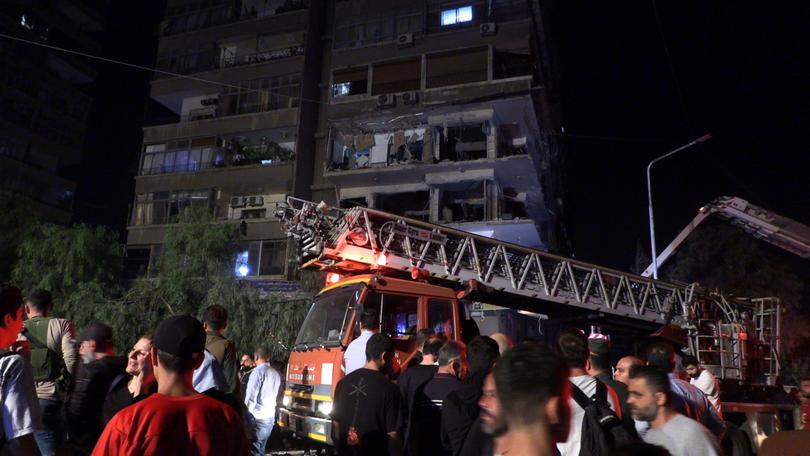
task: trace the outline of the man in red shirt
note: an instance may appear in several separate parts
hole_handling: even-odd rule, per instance
[[[150,354],[158,387],[157,393],[117,413],[106,427],[94,450],[93,455],[138,455],[192,454],[245,455],[250,451],[241,419],[230,406],[211,397],[196,392],[192,386],[193,371],[202,363],[206,337],[202,324],[191,316],[173,316],[162,322],[154,333],[153,344]]]

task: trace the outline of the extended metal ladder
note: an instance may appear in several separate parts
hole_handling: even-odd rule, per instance
[[[751,308],[750,304],[724,298],[718,294],[702,290],[694,284],[682,284],[656,280],[595,265],[442,226],[361,207],[343,210],[291,197],[277,208],[276,215],[283,223],[288,235],[300,241],[303,267],[357,274],[378,271],[424,274],[437,281],[449,281],[461,286],[476,284],[517,299],[554,302],[590,311],[650,322],[691,326],[692,304],[696,298],[711,302],[720,307],[726,318],[736,319],[739,308]]]

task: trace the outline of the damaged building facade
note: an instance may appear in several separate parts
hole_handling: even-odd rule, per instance
[[[206,15],[209,26],[188,31],[190,20],[167,18],[158,61],[174,71],[224,83],[227,87],[165,76],[153,81],[152,96],[178,113],[178,123],[147,128],[128,241],[131,254],[155,257],[167,226],[184,206],[208,206],[222,221],[247,222],[246,249],[234,266],[237,275],[261,279],[294,278],[284,260],[285,242],[270,209],[287,195],[319,200],[342,207],[367,206],[532,247],[557,250],[560,244],[557,200],[560,196],[557,107],[549,94],[554,83],[550,50],[545,39],[543,10],[537,1],[381,1],[293,2],[287,0],[267,14],[264,2],[221,2],[246,17],[217,25]],[[171,0],[168,10],[192,14]],[[179,57],[193,49],[198,57]]]

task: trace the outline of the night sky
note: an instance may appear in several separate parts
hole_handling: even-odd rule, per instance
[[[803,43],[794,32],[802,27],[802,13],[760,2],[752,6],[719,2],[658,1],[658,9],[665,47],[651,1],[591,2],[560,0],[560,17],[550,28],[558,45],[557,64],[561,64],[565,158],[567,226],[572,252],[577,258],[625,270],[632,264],[638,240],[648,245],[645,170],[648,161],[708,132],[715,136],[708,143],[685,151],[654,166],[653,181],[659,251],[691,220],[700,206],[720,195],[735,195],[810,225],[807,144],[807,125],[810,118],[806,72],[802,73]],[[164,114],[154,102],[148,102],[150,73],[101,63],[95,108],[77,204],[80,219],[110,225],[123,233],[134,186],[133,177],[140,149],[141,125],[155,123]],[[105,39],[105,56],[153,66],[158,26],[166,1],[111,2],[111,24]]]

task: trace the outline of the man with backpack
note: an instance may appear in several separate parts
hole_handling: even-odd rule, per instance
[[[42,456],[53,456],[64,440],[64,422],[63,418],[66,395],[79,360],[78,352],[76,348],[74,327],[71,322],[65,319],[51,317],[53,306],[52,296],[48,291],[39,289],[32,292],[27,298],[25,304],[26,320],[21,334],[31,345],[30,359],[38,400],[42,414],[43,430],[36,433],[35,437]]]
[[[227,326],[228,320],[228,313],[226,309],[219,305],[213,305],[206,308],[203,313],[203,323],[206,333],[206,341],[205,348],[216,360],[223,373],[227,385],[225,393],[233,395],[241,402],[241,398],[239,378],[239,369],[238,354],[234,342],[226,338],[222,335]]]
[[[568,329],[561,331],[558,341],[558,348],[561,356],[570,369],[569,380],[571,387],[571,398],[569,403],[571,410],[570,432],[567,441],[556,444],[561,456],[573,456],[582,455],[599,456],[606,455],[616,446],[634,440],[633,434],[622,425],[620,402],[614,390],[587,373],[590,367],[588,342],[585,334],[578,330]]]

